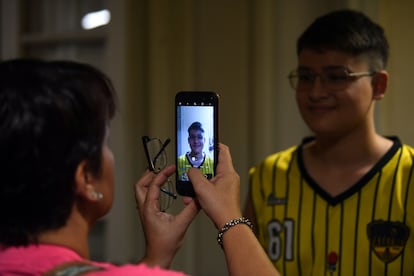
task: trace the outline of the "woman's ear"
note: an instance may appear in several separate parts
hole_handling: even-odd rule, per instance
[[[93,175],[89,170],[89,166],[87,161],[85,160],[84,160],[79,163],[75,173],[76,193],[83,198],[84,198],[90,201],[97,201],[101,200],[103,196],[100,192],[96,191],[96,188],[94,184],[94,179],[95,179]]]
[[[383,71],[376,72],[374,76],[373,77],[372,83],[373,89],[373,98],[377,100],[378,100],[382,99],[385,95],[386,90],[388,85],[388,74],[385,70],[381,70]]]

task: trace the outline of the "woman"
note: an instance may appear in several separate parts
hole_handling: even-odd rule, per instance
[[[183,275],[183,273],[168,270],[175,254],[180,247],[188,227],[197,214],[201,206],[221,231],[221,243],[228,258],[229,272],[235,275],[241,275],[237,264],[246,259],[245,271],[260,264],[261,269],[266,268],[265,274],[276,273],[248,226],[242,226],[245,222],[226,226],[226,221],[241,216],[239,205],[239,179],[232,166],[229,151],[225,146],[221,146],[222,152],[220,156],[223,161],[217,169],[218,175],[210,183],[198,170],[189,172],[200,204],[190,198],[184,198],[185,207],[176,216],[160,211],[159,205],[160,187],[175,170],[174,166],[168,167],[156,175],[148,170],[136,184],[136,199],[146,238],[146,254],[139,264],[118,266],[108,263],[93,262],[89,259],[88,234],[96,221],[108,212],[112,206],[114,185],[114,157],[108,146],[109,124],[115,113],[115,94],[109,79],[98,70],[88,65],[62,61],[48,62],[33,60],[14,60],[0,63],[0,158],[0,171],[3,178],[0,185],[0,275],[120,275]],[[253,258],[239,253],[241,248],[258,251],[257,257]],[[231,231],[237,227],[240,231]]]

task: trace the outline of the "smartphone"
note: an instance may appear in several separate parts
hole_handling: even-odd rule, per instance
[[[192,167],[199,168],[208,180],[215,176],[218,159],[219,115],[219,94],[209,91],[181,91],[176,94],[175,101],[176,151],[176,189],[179,195],[194,197],[195,195],[193,187],[187,174],[188,169]]]

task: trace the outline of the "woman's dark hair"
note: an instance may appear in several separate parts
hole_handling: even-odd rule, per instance
[[[380,70],[386,67],[388,59],[389,46],[382,27],[374,22],[361,12],[346,9],[331,12],[316,19],[304,32],[299,38],[297,42],[297,55],[299,55],[303,49],[311,49],[317,51],[336,50],[349,53],[355,56],[365,54],[369,59],[371,70]]]
[[[74,176],[77,166],[83,159],[87,162],[89,171],[97,175],[101,173],[102,146],[109,121],[113,118],[116,108],[114,90],[110,81],[102,72],[89,65],[66,61],[46,61],[22,59],[0,62],[0,173],[1,177],[0,190],[0,244],[7,246],[26,245],[37,241],[38,233],[64,226],[71,211],[75,196]]]

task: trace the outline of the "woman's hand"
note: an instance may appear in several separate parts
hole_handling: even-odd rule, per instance
[[[240,201],[240,177],[233,168],[230,152],[227,146],[219,144],[219,160],[215,177],[210,182],[196,169],[190,169],[188,174],[193,184],[196,195],[200,205],[205,212],[216,225],[217,229],[222,229],[225,223],[237,218],[241,218]],[[251,229],[245,225],[237,225],[228,229],[223,237],[223,249],[225,254],[229,275],[279,275]]]
[[[169,268],[174,257],[181,245],[186,231],[193,220],[199,211],[197,204],[190,198],[184,198],[185,207],[181,212],[175,215],[160,211],[160,205],[159,201],[160,195],[160,188],[175,171],[175,166],[172,165],[167,167],[159,173],[155,174],[147,170],[135,185],[135,192],[137,205],[145,236],[146,242],[146,255],[142,261],[150,266],[159,266],[163,268]]]
[[[241,217],[240,200],[240,178],[233,166],[229,148],[223,144],[219,144],[219,160],[216,171],[215,177],[210,181],[205,178],[198,169],[191,168],[188,172],[189,178],[193,184],[197,199],[202,208],[205,212],[215,224],[218,229],[221,229],[225,223],[233,219]]]

